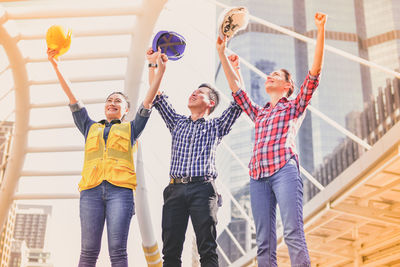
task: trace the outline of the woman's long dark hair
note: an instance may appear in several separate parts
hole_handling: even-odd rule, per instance
[[[290,86],[288,93],[287,91],[287,96],[286,96],[287,98],[291,96],[294,91],[294,82],[292,78],[292,76],[288,70],[284,69],[279,69],[284,73],[285,77],[285,81],[290,83],[291,87]]]

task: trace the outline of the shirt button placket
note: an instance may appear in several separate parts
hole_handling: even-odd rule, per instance
[[[191,122],[190,125],[190,129],[189,152],[188,165],[187,170],[187,174],[190,178],[191,175],[190,170],[191,172],[192,159],[193,159],[192,155],[194,142],[194,139],[197,126],[194,122]],[[193,125],[193,129],[192,127]]]

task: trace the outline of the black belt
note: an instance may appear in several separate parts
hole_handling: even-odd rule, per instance
[[[196,177],[191,177],[175,178],[171,178],[170,180],[170,184],[182,184],[193,183],[205,181],[213,180],[213,178],[211,178],[203,176],[194,176]]]

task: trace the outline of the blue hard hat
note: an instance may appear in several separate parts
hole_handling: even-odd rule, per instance
[[[185,50],[186,42],[185,38],[181,35],[175,32],[171,31],[160,31],[154,36],[152,47],[153,51],[157,51],[159,46],[161,48],[161,52],[167,55],[168,59],[171,60],[175,61],[179,59],[183,56],[184,50]]]

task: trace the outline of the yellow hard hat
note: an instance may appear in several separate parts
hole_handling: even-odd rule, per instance
[[[62,55],[66,53],[69,49],[71,44],[71,37],[72,31],[70,30],[69,29],[66,36],[64,30],[61,26],[57,25],[52,25],[48,30],[46,36],[46,40],[48,48],[58,51],[58,52],[55,57],[57,58],[57,57]]]

